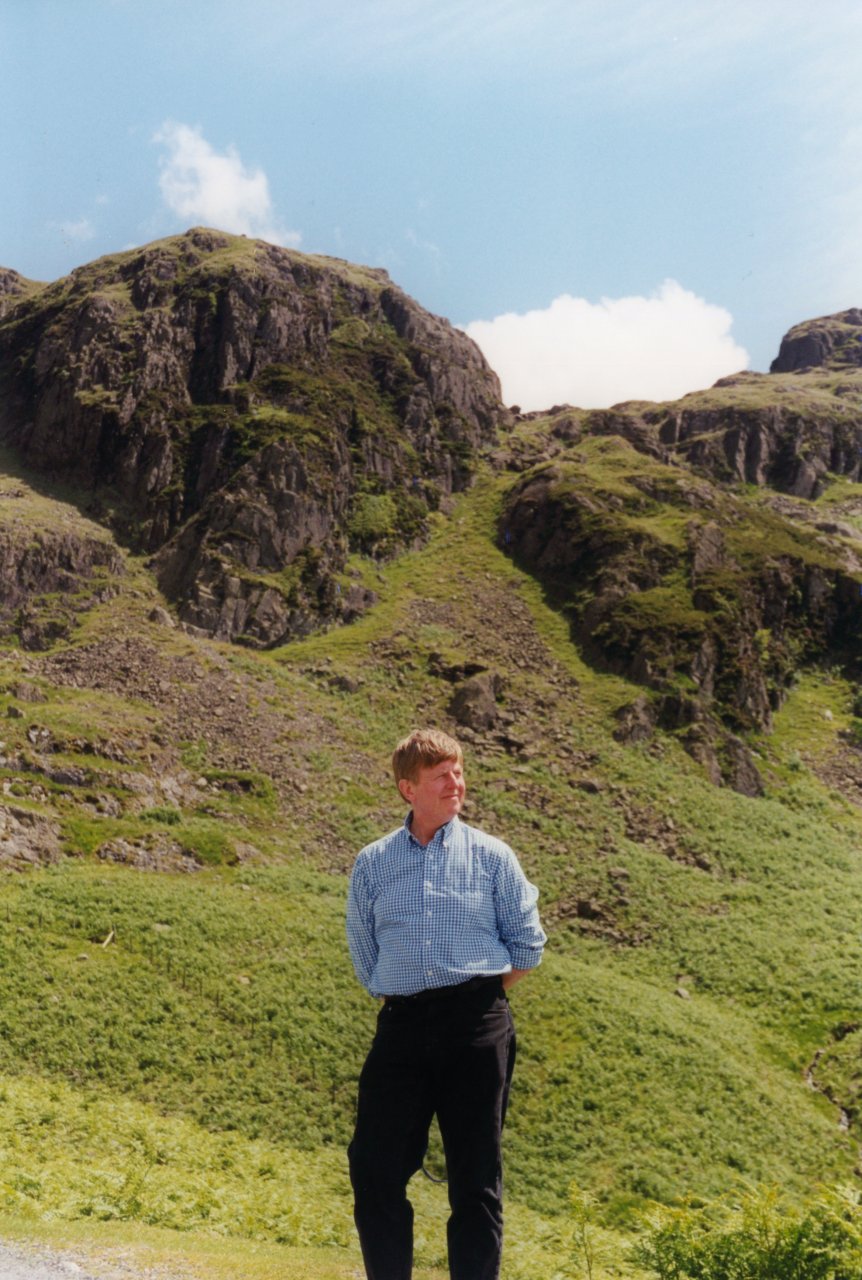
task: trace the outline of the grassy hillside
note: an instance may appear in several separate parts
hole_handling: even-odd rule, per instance
[[[487,733],[465,731],[471,820],[511,842],[537,884],[551,943],[542,969],[512,995],[521,1046],[507,1142],[509,1229],[506,1280],[576,1274],[571,1247],[570,1183],[597,1195],[609,1258],[618,1256],[648,1201],[713,1196],[745,1180],[777,1183],[802,1198],[815,1183],[851,1180],[857,1163],[858,1040],[845,1029],[859,1022],[862,880],[859,809],[848,799],[862,782],[851,684],[833,670],[806,673],[776,716],[774,734],[751,739],[768,793],[754,800],[714,786],[669,732],[640,747],[615,742],[613,712],[639,690],[582,662],[564,619],[492,542],[506,481],[487,476],[447,515],[436,515],[429,545],[385,566],[356,557],[347,568],[375,590],[379,602],[357,623],[265,654],[194,639],[149,616],[159,599],[144,565],[129,558],[114,597],[87,602],[71,635],[41,653],[4,650],[2,804],[55,822],[61,854],[56,864],[0,878],[0,1211],[19,1224],[80,1220],[259,1242],[261,1275],[350,1276],[357,1266],[343,1152],[350,1133],[356,1079],[376,1011],[352,978],[343,938],[344,876],[359,846],[403,817],[386,768],[393,741],[416,722],[450,723],[451,671],[475,662],[503,676],[499,725]],[[419,1263],[443,1267],[445,1192],[419,1179]]]

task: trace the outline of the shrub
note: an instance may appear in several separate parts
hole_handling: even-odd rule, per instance
[[[750,1190],[734,1201],[727,1199],[699,1208],[662,1209],[651,1223],[646,1237],[635,1246],[632,1260],[663,1280],[862,1280],[862,1211],[855,1193],[841,1191],[825,1194],[801,1209],[790,1205],[774,1190]]]
[[[182,820],[182,814],[180,810],[172,806],[156,806],[145,811],[140,815],[143,820],[158,823],[165,825],[178,825]]]
[[[394,534],[396,526],[396,509],[392,497],[387,494],[362,494],[357,498],[351,516],[349,528],[353,540],[364,550],[373,550],[379,543],[384,543]]]

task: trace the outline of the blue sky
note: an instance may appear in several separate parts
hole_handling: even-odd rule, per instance
[[[853,0],[725,0],[567,0],[244,0],[0,0],[0,162],[5,178],[0,206],[0,262],[36,279],[52,279],[94,257],[205,222],[381,267],[427,308],[469,329],[502,376],[506,398],[530,408],[676,395],[744,366],[765,370],[791,323],[862,303],[862,7]]]

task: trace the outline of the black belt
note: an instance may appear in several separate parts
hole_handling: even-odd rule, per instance
[[[427,989],[408,995],[387,995],[383,997],[386,1004],[401,1005],[413,1005],[448,998],[454,998],[490,984],[501,984],[503,974],[495,975],[480,975],[459,984]]]

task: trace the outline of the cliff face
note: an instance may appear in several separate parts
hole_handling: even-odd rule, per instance
[[[862,312],[851,312],[792,330],[782,345],[781,367],[790,369],[808,339],[822,355],[817,369],[806,355],[805,372],[737,375],[671,404],[626,403],[600,413],[566,409],[522,419],[498,456],[498,463],[521,474],[510,486],[499,526],[500,543],[541,579],[570,618],[574,637],[598,663],[623,673],[649,690],[639,704],[620,708],[620,737],[649,737],[657,725],[676,731],[714,779],[754,794],[760,789],[758,771],[739,734],[766,731],[801,666],[826,660],[858,669],[862,656],[862,497],[854,496],[862,471],[862,370],[852,367],[862,329]]]
[[[804,322],[791,328],[783,338],[778,355],[770,367],[771,373],[794,372],[824,366],[848,368],[862,366],[862,309],[852,308],[844,312]]]
[[[0,320],[13,307],[23,299],[32,295],[40,290],[43,286],[38,283],[27,279],[14,270],[0,267]]]
[[[474,345],[445,322],[426,313],[390,283],[386,274],[201,229],[176,238],[90,264],[34,294],[10,272],[3,293],[8,305],[0,331],[0,433],[36,471],[62,476],[93,493],[91,511],[109,522],[134,547],[154,553],[158,578],[186,621],[217,637],[268,645],[363,607],[363,594],[340,580],[350,545],[376,552],[395,550],[422,535],[427,515],[445,495],[468,485],[477,452],[493,438],[500,417],[499,384]]]
[[[110,600],[129,583],[123,556],[108,532],[94,522],[84,518],[72,504],[38,492],[27,482],[6,451],[0,451],[0,645],[19,645],[26,650],[45,650],[73,634],[79,620],[98,604]]]
[[[108,599],[116,589],[115,583],[123,572],[122,560],[117,548],[103,537],[82,535],[73,530],[27,530],[4,523],[0,528],[0,638],[15,640],[28,650],[47,649],[58,640],[67,638],[73,630],[77,614],[85,611],[97,601]]]
[[[756,770],[738,734],[771,729],[772,718],[801,666],[826,656],[859,661],[862,621],[859,581],[861,565],[851,550],[741,494],[724,490],[685,470],[645,458],[619,436],[583,441],[576,455],[537,465],[511,487],[501,520],[499,540],[513,551],[519,562],[542,579],[571,620],[573,636],[591,659],[644,685],[651,695],[639,708],[621,708],[620,737],[649,736],[656,725],[679,732],[689,750],[706,765],[711,776],[755,794],[760,788]]]

